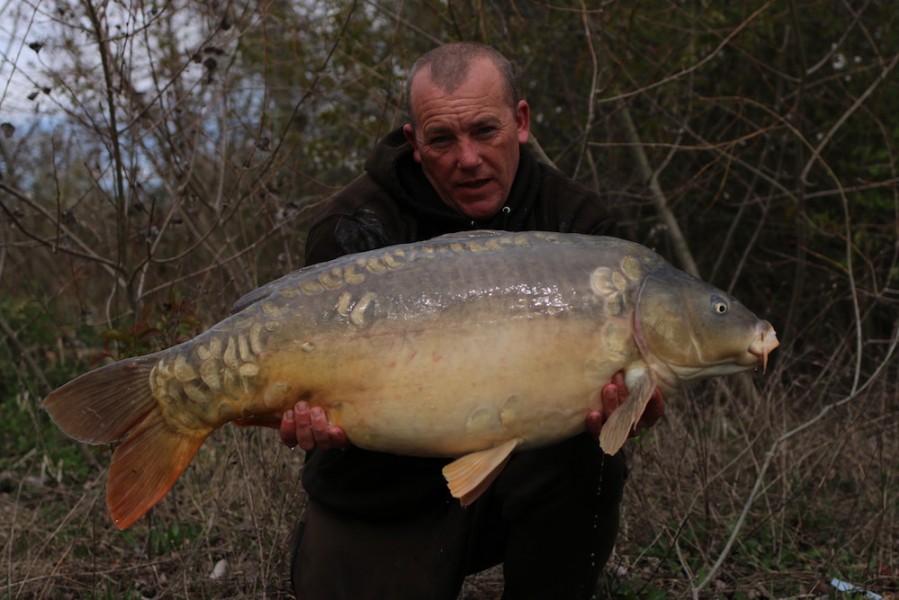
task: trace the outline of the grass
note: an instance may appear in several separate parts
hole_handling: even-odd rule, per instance
[[[293,597],[288,591],[286,553],[290,531],[302,508],[302,493],[297,482],[298,458],[276,443],[272,432],[234,428],[210,442],[172,492],[146,517],[126,531],[117,531],[106,513],[102,469],[85,481],[64,472],[61,480],[35,477],[43,471],[37,453],[21,463],[18,472],[23,476],[13,490],[5,491],[2,512],[4,560],[8,574],[0,598],[115,598],[190,597],[206,598]],[[215,579],[209,578],[218,560],[227,560],[227,572]]]

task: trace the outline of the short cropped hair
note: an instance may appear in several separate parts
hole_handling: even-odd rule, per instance
[[[433,82],[446,92],[452,92],[466,80],[473,61],[480,58],[489,58],[499,72],[504,84],[506,99],[513,108],[519,99],[515,78],[514,67],[506,57],[494,48],[475,42],[456,42],[442,45],[432,49],[420,57],[413,65],[405,86],[405,97],[407,113],[414,123],[415,117],[412,110],[412,83],[417,74],[426,67],[430,67],[430,76]]]

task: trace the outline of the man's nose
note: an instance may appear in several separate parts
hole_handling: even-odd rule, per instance
[[[470,169],[478,166],[481,162],[480,145],[475,141],[468,138],[463,138],[459,140],[457,161],[460,168],[465,169]]]

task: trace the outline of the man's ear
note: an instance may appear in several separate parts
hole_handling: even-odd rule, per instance
[[[516,107],[516,122],[518,134],[518,140],[520,145],[528,144],[527,143],[529,139],[530,125],[530,112],[528,103],[524,100],[520,100]]]
[[[413,125],[408,123],[403,126],[403,132],[407,141],[413,149],[413,159],[417,162],[421,163],[421,158]]]

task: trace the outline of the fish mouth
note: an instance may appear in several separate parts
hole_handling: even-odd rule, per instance
[[[756,329],[757,335],[748,348],[748,352],[755,357],[762,366],[763,373],[767,371],[768,354],[779,346],[775,330],[769,322],[763,320],[757,324]]]

